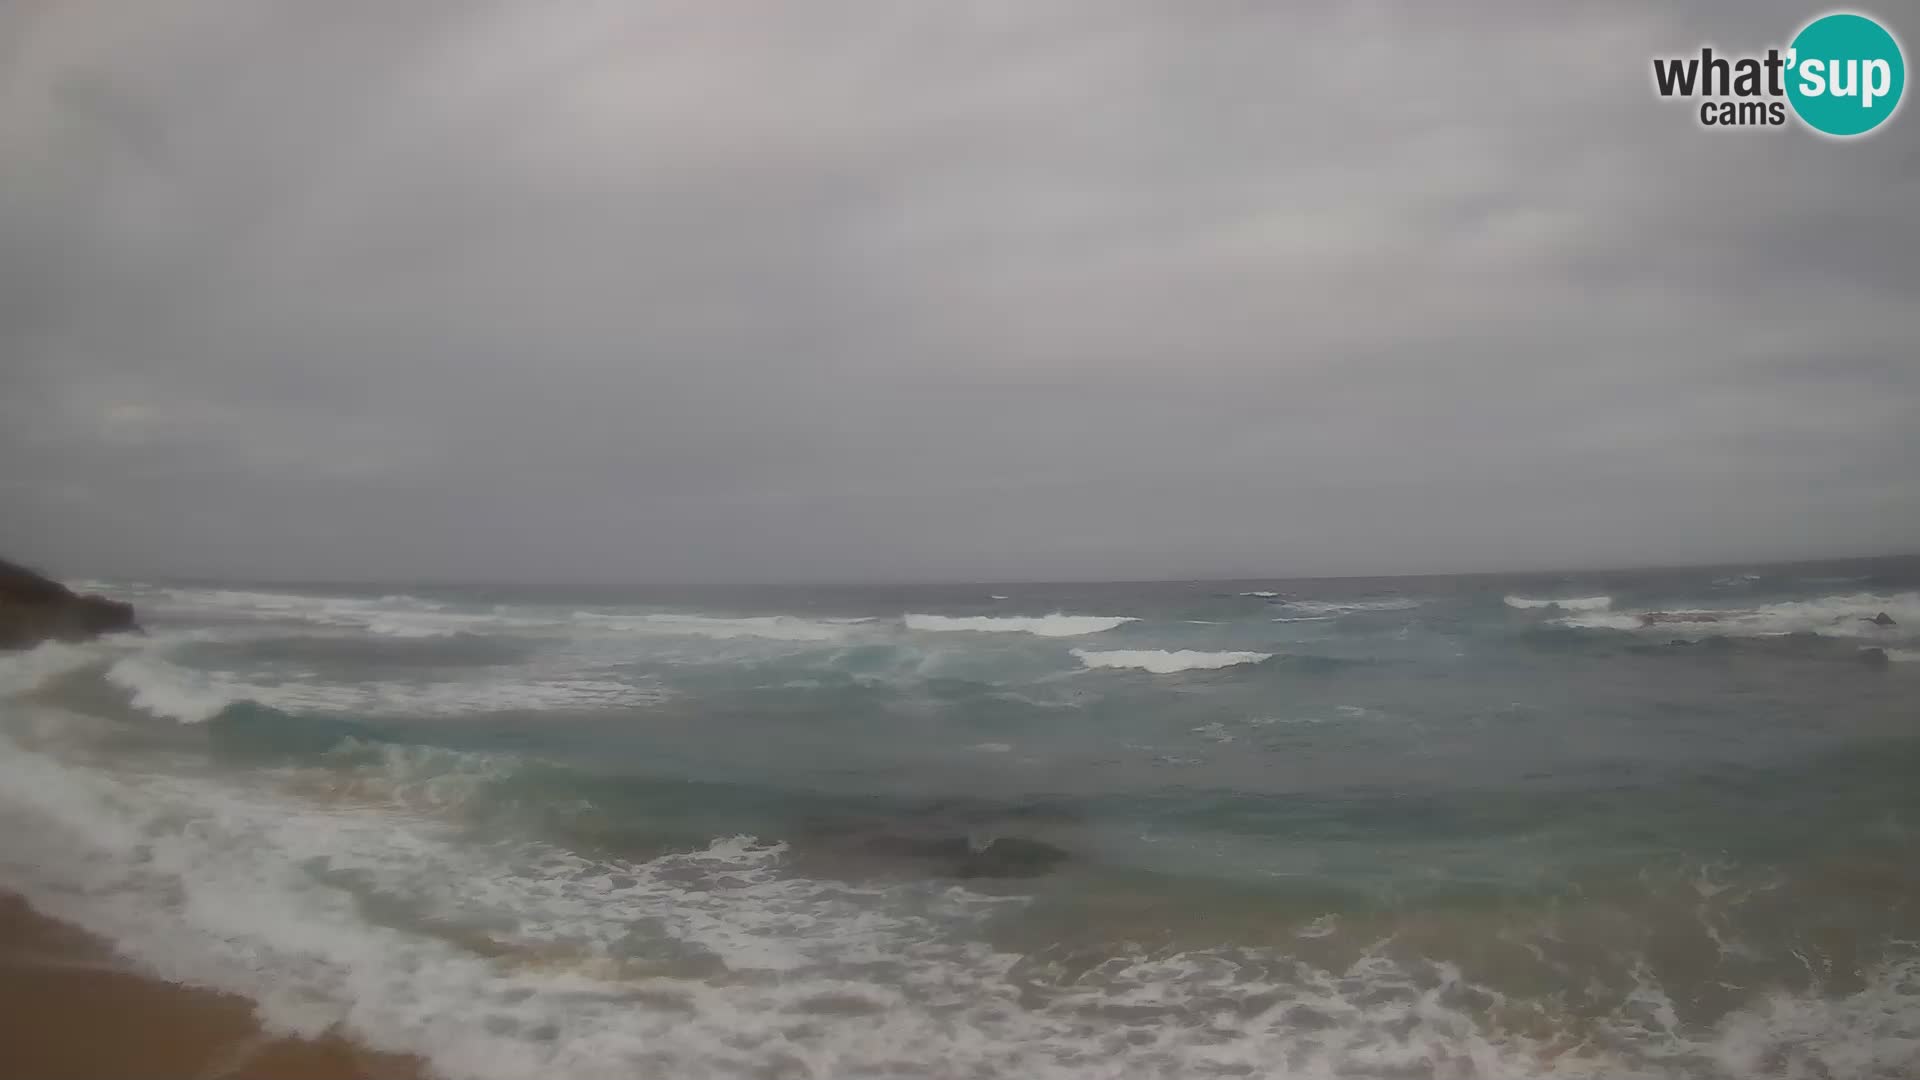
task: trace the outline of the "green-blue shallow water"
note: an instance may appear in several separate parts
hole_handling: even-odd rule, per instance
[[[1911,1077],[1920,1061],[1920,561],[1553,576],[1071,585],[684,589],[316,588],[91,582],[140,607],[148,636],[0,657],[0,885],[116,941],[128,958],[162,975],[251,995],[272,1024],[310,1031],[336,1024],[373,1046],[421,1054],[449,1077],[1131,1077]]]

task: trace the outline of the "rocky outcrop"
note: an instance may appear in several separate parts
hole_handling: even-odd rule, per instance
[[[1891,627],[1897,625],[1896,621],[1889,615],[1885,611],[1881,611],[1874,618],[1862,620],[1882,627]]]
[[[105,633],[138,630],[132,605],[93,595],[80,595],[53,580],[0,558],[0,649],[26,649],[48,640],[72,642],[88,640]]]

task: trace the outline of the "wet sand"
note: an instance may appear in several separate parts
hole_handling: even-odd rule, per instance
[[[0,1074],[25,1080],[98,1080],[103,1077],[180,1080],[420,1080],[427,1075],[414,1060],[369,1052],[335,1035],[309,1040],[265,1034],[249,1002],[233,996],[176,985],[125,970],[104,943],[35,912],[16,897],[0,893]]]

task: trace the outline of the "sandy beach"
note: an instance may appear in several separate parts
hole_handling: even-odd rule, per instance
[[[424,1075],[414,1061],[368,1052],[337,1036],[308,1040],[268,1035],[254,1017],[251,1005],[240,998],[167,983],[123,969],[103,942],[38,913],[17,897],[0,893],[0,1064],[7,1075],[32,1080],[97,1080],[101,1077],[137,1077],[155,1080],[406,1080]]]

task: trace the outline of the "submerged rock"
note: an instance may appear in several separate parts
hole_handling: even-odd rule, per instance
[[[1884,648],[1874,647],[1867,647],[1859,650],[1859,659],[1870,666],[1879,667],[1886,666],[1890,663],[1890,659]]]
[[[940,876],[963,878],[1029,878],[1043,875],[1071,857],[1067,851],[1047,842],[1019,836],[982,836],[965,834],[921,835],[896,833],[870,836],[859,845],[867,853],[929,861]]]
[[[981,841],[967,837],[965,852],[952,852],[949,864],[951,875],[962,878],[1022,878],[1040,876],[1071,857],[1067,851],[1046,842],[1028,838],[1008,836],[995,836]]]
[[[1074,858],[1068,850],[1035,834],[1052,835],[1074,824],[1072,811],[1041,803],[1012,805],[941,799],[884,816],[829,817],[812,820],[801,828],[807,847],[828,857],[917,867],[920,872],[948,878],[1031,878],[1046,874]]]
[[[19,565],[0,559],[0,649],[25,649],[49,640],[69,642],[85,641],[105,633],[138,630],[132,605],[94,595],[81,595],[52,580]]]

